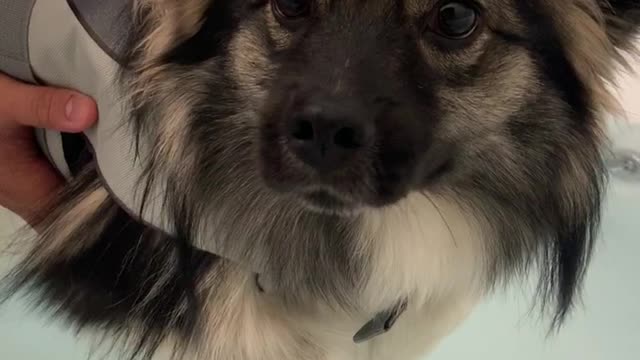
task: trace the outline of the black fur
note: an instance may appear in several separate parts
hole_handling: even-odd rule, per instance
[[[3,280],[10,285],[4,292],[9,295],[27,287],[36,300],[35,305],[47,309],[54,307],[59,309],[53,316],[64,320],[77,332],[98,327],[106,327],[114,339],[127,345],[127,351],[121,356],[133,358],[149,358],[169,331],[174,332],[189,342],[197,333],[200,307],[195,292],[194,283],[200,280],[204,272],[216,264],[216,256],[191,248],[184,239],[171,238],[134,220],[112,200],[103,203],[84,226],[69,236],[69,240],[85,244],[89,236],[93,242],[74,258],[61,257],[44,268],[26,266],[18,268]],[[60,200],[73,202],[79,193],[98,186],[98,173],[89,165],[75,178],[75,185],[61,195]],[[87,231],[95,231],[104,219],[110,219],[100,233],[88,235]],[[143,333],[133,335],[131,326],[136,323],[142,324]],[[35,249],[32,256],[45,255]]]
[[[173,63],[186,66],[200,63],[220,54],[224,51],[229,38],[236,29],[239,23],[239,17],[243,15],[240,10],[242,5],[238,5],[231,1],[213,1],[211,5],[204,15],[204,22],[197,33],[171,50],[166,55],[163,61],[169,63]]]
[[[599,0],[600,5],[605,13],[609,34],[613,40],[615,45],[626,49],[634,47],[631,44],[638,32],[636,24],[640,21],[640,1],[636,0]]]

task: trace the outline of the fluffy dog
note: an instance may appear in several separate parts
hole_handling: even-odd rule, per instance
[[[141,222],[121,207],[103,184],[93,159],[85,158],[65,190],[42,219],[38,239],[7,279],[9,295],[23,289],[38,297],[40,303],[81,330],[94,329],[122,343],[128,357],[149,358],[166,343],[180,357],[213,360],[346,360],[419,359],[460,323],[481,298],[497,287],[539,270],[541,303],[552,310],[553,327],[560,326],[576,300],[596,239],[606,178],[602,114],[616,107],[608,85],[640,22],[638,0],[138,0],[131,2],[134,26],[127,44],[129,51],[119,84],[128,101],[132,131],[153,146],[144,161],[147,188],[160,181],[166,189],[164,207],[170,214],[177,234],[171,237]],[[256,275],[247,266],[205,251],[210,241],[266,270]],[[373,330],[357,333],[372,318]],[[213,238],[203,237],[204,228],[212,229]]]

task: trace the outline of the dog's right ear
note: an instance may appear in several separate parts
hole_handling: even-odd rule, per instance
[[[144,37],[139,44],[142,48],[144,62],[148,63],[160,58],[175,45],[196,34],[205,20],[205,14],[215,0],[133,0],[133,6],[134,18]]]
[[[638,34],[640,30],[640,0],[598,0],[598,3],[606,19],[607,34],[612,44],[621,49],[628,49],[632,47],[634,39]]]

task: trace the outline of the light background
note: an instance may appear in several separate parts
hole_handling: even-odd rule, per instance
[[[613,178],[609,194],[602,235],[592,267],[587,277],[584,303],[560,334],[551,338],[545,338],[546,323],[528,313],[530,292],[525,289],[515,289],[509,293],[497,295],[478,307],[469,320],[451,336],[447,338],[428,360],[492,359],[497,360],[639,360],[640,335],[640,180],[634,183]],[[85,360],[89,348],[87,340],[75,338],[59,324],[47,322],[47,317],[26,311],[24,302],[10,302],[0,313],[0,360]],[[619,125],[613,126],[612,135],[615,146],[640,151],[640,77],[628,76],[623,79],[621,97],[629,119],[616,119]],[[7,241],[10,235],[22,224],[15,216],[0,208],[0,246]],[[0,257],[0,270],[9,264],[8,257]]]

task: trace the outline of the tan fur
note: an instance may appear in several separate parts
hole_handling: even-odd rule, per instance
[[[159,144],[158,155],[165,159],[169,160],[169,164],[175,164],[181,167],[187,167],[192,165],[185,162],[186,152],[190,151],[187,129],[188,119],[192,116],[191,112],[194,104],[201,100],[205,93],[204,84],[201,79],[208,76],[205,72],[186,73],[182,76],[173,74],[175,76],[166,79],[163,83],[167,88],[163,90],[157,89],[165,100],[161,109],[156,109],[159,118],[164,120],[158,127],[160,133],[158,134]],[[193,90],[188,93],[177,91],[176,90],[184,86],[188,86]],[[173,169],[179,172],[181,169]]]
[[[92,245],[91,241],[91,237],[87,237],[87,241],[71,243],[65,241],[74,233],[81,231],[87,231],[83,227],[85,223],[100,207],[105,201],[109,195],[105,188],[101,187],[86,194],[75,203],[66,206],[62,208],[60,216],[54,225],[45,227],[41,231],[47,234],[54,234],[47,243],[40,246],[36,254],[43,258],[36,256],[28,261],[36,263],[52,256],[62,259],[71,257]],[[99,232],[109,219],[105,217],[104,222],[91,231]]]
[[[264,42],[264,37],[261,37],[250,28],[241,28],[233,38],[230,45],[230,51],[238,56],[232,57],[231,68],[233,72],[231,76],[236,79],[238,84],[251,98],[251,103],[258,103],[263,101],[264,91],[262,87],[258,84],[260,80],[266,78],[268,74],[275,70],[268,60]],[[281,33],[276,30],[269,28],[275,33]],[[286,42],[286,38],[281,40]]]
[[[144,60],[147,64],[153,62],[175,43],[179,42],[192,35],[197,31],[202,23],[204,11],[209,7],[211,0],[134,0],[134,15],[140,17],[144,14],[148,16],[150,22],[148,25],[152,30],[141,44],[145,55]]]
[[[278,49],[283,49],[287,48],[290,43],[292,39],[292,33],[283,28],[279,21],[276,18],[273,12],[270,7],[265,7],[265,12],[266,22],[270,37]]]
[[[501,54],[488,58],[485,62],[486,71],[484,76],[478,80],[476,86],[453,89],[443,89],[441,96],[446,107],[468,109],[467,114],[474,114],[472,119],[453,119],[449,121],[443,121],[443,132],[450,134],[469,134],[471,130],[477,135],[488,134],[493,130],[502,127],[509,116],[520,109],[531,95],[540,91],[533,80],[536,75],[535,67],[531,60],[523,51],[515,49],[505,55]],[[477,148],[483,148],[482,142],[492,140],[481,135],[473,139],[478,142]],[[496,88],[501,89],[501,92],[487,91]],[[481,122],[476,120],[482,118]]]
[[[558,32],[563,38],[569,57],[579,76],[586,86],[596,104],[603,109],[610,112],[620,112],[620,106],[607,86],[613,79],[616,63],[626,63],[619,51],[607,36],[605,18],[601,10],[593,0],[573,0],[567,1],[545,0],[549,9],[548,13],[552,16],[562,30]]]
[[[131,84],[130,89],[137,89],[137,91],[128,95],[132,97],[146,98],[162,93],[164,89],[156,89],[153,84],[165,84],[165,81],[173,81],[165,76],[168,69],[158,63],[159,59],[164,55],[166,50],[173,44],[177,43],[193,35],[201,26],[204,13],[212,0],[134,0],[133,5],[134,16],[141,19],[146,19],[145,25],[149,28],[148,36],[140,42],[137,50],[143,54],[133,66],[135,71],[139,76],[135,77],[136,84]],[[134,100],[132,106],[137,105]]]
[[[304,340],[310,338],[303,325],[304,319],[291,318],[281,306],[271,301],[264,295],[258,293],[253,283],[253,275],[230,265],[224,273],[229,278],[224,282],[229,285],[222,289],[218,288],[206,297],[207,311],[216,312],[210,316],[205,328],[204,341],[205,346],[194,355],[199,359],[225,359],[232,360],[255,359],[294,359],[309,353],[308,345]]]

